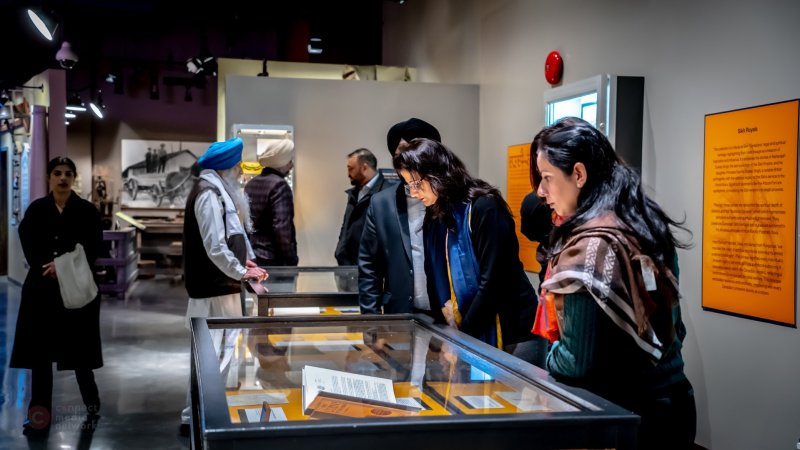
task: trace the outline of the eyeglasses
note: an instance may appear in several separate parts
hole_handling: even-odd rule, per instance
[[[412,191],[417,192],[418,192],[422,190],[422,183],[424,179],[420,178],[419,180],[414,180],[410,182],[407,183],[404,187],[407,195],[411,195]]]

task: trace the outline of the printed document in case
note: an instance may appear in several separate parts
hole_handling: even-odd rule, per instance
[[[311,366],[305,366],[302,371],[302,379],[303,383],[302,396],[304,414],[314,417],[340,416],[353,417],[384,417],[403,416],[416,414],[420,408],[397,403],[394,393],[392,380]]]

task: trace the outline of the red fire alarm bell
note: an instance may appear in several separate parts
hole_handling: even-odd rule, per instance
[[[544,74],[545,73],[546,81],[552,85],[558,84],[561,80],[563,72],[563,60],[558,51],[551,51],[546,58]]]

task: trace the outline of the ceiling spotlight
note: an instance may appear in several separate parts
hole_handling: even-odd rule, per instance
[[[72,49],[70,43],[65,40],[56,54],[55,58],[59,63],[62,68],[67,69],[71,69],[75,66],[79,59],[77,55]]]
[[[216,76],[218,67],[215,57],[208,55],[210,56],[200,56],[188,59],[187,62],[187,70],[191,73],[204,76],[207,75]]]
[[[311,37],[309,41],[307,48],[309,54],[322,54],[323,51],[321,41],[322,43],[322,38]]]
[[[122,67],[120,63],[113,63],[112,68],[105,77],[105,81],[114,85],[114,93],[119,95],[124,93],[124,72]]]
[[[47,22],[49,22],[42,13],[40,14],[28,8],[27,13],[31,21],[39,32],[49,41],[52,41],[55,30],[57,26],[54,26],[52,32]]]
[[[70,97],[67,103],[66,108],[67,110],[85,112],[86,110],[85,104],[82,101],[78,93],[74,92]]]
[[[69,119],[73,119],[77,117],[76,114],[68,112],[65,113],[65,118]]]
[[[90,108],[97,118],[102,119],[104,116],[102,111],[106,108],[103,102],[102,90],[98,90],[98,95],[96,101],[90,102]]]

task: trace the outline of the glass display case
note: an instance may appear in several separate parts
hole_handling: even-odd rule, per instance
[[[217,449],[282,448],[369,449],[449,448],[468,449],[536,449],[635,448],[639,417],[589,392],[559,384],[544,371],[449,327],[433,324],[429,318],[419,315],[363,315],[319,317],[265,317],[234,319],[192,319],[192,448]],[[325,373],[327,378],[313,378],[309,374]]]
[[[297,315],[322,315],[359,314],[358,299],[358,266],[310,267],[266,266],[269,278],[261,283],[251,282],[247,283],[247,290],[257,295],[258,316]]]

